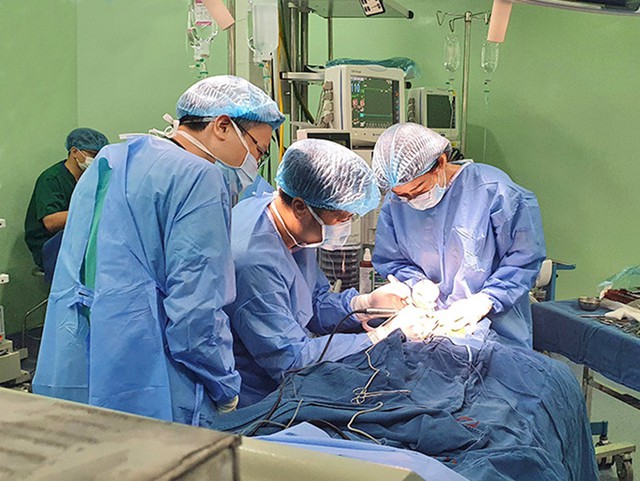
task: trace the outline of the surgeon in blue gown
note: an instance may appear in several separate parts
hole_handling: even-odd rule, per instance
[[[236,271],[237,293],[235,301],[225,308],[231,320],[237,368],[242,376],[240,406],[254,404],[275,390],[286,372],[308,366],[318,361],[331,333],[338,328],[322,360],[335,361],[368,348],[399,327],[406,335],[412,335],[408,323],[390,323],[365,333],[360,324],[373,316],[363,313],[348,317],[346,322],[338,327],[339,322],[352,311],[370,308],[402,309],[411,293],[407,284],[393,283],[361,296],[353,288],[340,293],[331,293],[328,281],[316,262],[316,248],[337,249],[343,246],[349,236],[353,215],[364,215],[379,204],[380,196],[373,173],[363,160],[351,151],[333,142],[309,139],[296,142],[287,151],[279,167],[276,179],[279,187],[277,192],[248,198],[233,208],[232,247]]]
[[[396,124],[381,135],[374,149],[373,168],[382,190],[390,190],[383,204],[378,221],[373,263],[377,271],[383,275],[391,274],[413,286],[415,293],[435,282],[439,290],[438,307],[447,311],[442,315],[451,325],[452,330],[465,329],[472,331],[485,316],[491,321],[491,327],[505,343],[531,348],[532,344],[532,330],[529,294],[545,256],[545,247],[539,205],[533,193],[516,184],[503,172],[495,167],[470,161],[453,162],[449,160],[451,146],[449,141],[437,133],[417,124]]]
[[[33,389],[36,393],[170,421],[208,426],[217,415],[236,408],[241,379],[234,365],[229,321],[222,308],[236,297],[229,233],[232,198],[257,178],[258,160],[266,154],[272,131],[285,120],[274,102],[263,91],[236,76],[209,77],[193,85],[179,98],[176,119],[161,138],[147,135],[132,136],[125,142],[104,147],[79,183],[74,193],[51,291]]]

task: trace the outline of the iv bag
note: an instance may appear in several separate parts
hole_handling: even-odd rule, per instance
[[[494,72],[496,69],[498,64],[499,50],[499,43],[488,41],[484,42],[481,53],[481,66],[485,72],[489,74]]]
[[[253,58],[254,62],[259,64],[270,61],[273,53],[276,49],[278,45],[278,36],[279,32],[278,25],[278,5],[277,0],[249,0],[251,16],[251,27],[252,35],[249,39],[249,45],[254,54]]]
[[[211,43],[218,32],[217,24],[212,20],[203,0],[190,0],[187,29],[187,38],[189,45],[194,50],[194,64],[190,67],[197,70],[199,79],[207,76],[206,60],[209,56]]]
[[[451,73],[457,71],[460,66],[460,53],[461,49],[459,39],[457,35],[453,34],[446,35],[444,46],[444,67]]]

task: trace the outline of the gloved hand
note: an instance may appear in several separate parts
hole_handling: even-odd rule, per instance
[[[477,323],[488,314],[493,306],[491,299],[486,294],[478,293],[467,298],[456,301],[446,310],[439,313],[438,318],[440,323],[449,331],[457,331],[466,327],[466,333],[471,334],[475,331]]]
[[[412,300],[417,307],[430,311],[435,310],[436,302],[440,293],[438,286],[428,279],[424,279],[415,284],[412,289]]]
[[[239,398],[237,394],[232,400],[227,403],[220,405],[217,406],[217,410],[218,414],[224,414],[229,413],[235,411],[239,401]]]
[[[384,339],[397,329],[401,329],[403,333],[408,340],[421,340],[425,337],[425,333],[429,331],[432,327],[433,322],[427,319],[424,311],[414,306],[406,306],[393,318],[386,323],[370,331],[368,335],[372,342],[376,344]]]
[[[352,310],[359,310],[369,308],[379,308],[400,310],[407,305],[407,301],[411,296],[411,288],[405,284],[400,282],[391,282],[376,289],[369,294],[359,295],[354,297],[351,302],[351,306]],[[376,317],[376,315],[356,314],[357,318],[363,322]]]

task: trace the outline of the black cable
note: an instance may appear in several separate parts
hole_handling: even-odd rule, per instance
[[[361,309],[350,312],[343,318],[339,322],[334,328],[328,339],[326,344],[321,354],[316,362],[310,365],[295,369],[289,370],[285,372],[285,377],[279,387],[277,397],[275,402],[264,418],[260,420],[252,430],[245,435],[248,436],[252,436],[265,424],[269,422],[282,401],[285,386],[293,377],[293,375],[303,370],[314,366],[320,363],[327,351],[331,341],[341,325],[354,314],[362,313],[366,313],[367,309]]]
[[[318,359],[314,364],[319,364],[322,360],[328,350],[330,344],[333,338],[337,332],[339,327],[348,319],[355,314],[365,314],[367,309],[360,309],[351,312],[344,317],[335,327],[327,340],[327,342],[321,354]]]
[[[461,151],[461,150],[457,148],[453,148],[449,156],[449,161],[455,161],[464,160],[464,155]]]
[[[287,381],[291,378],[285,378],[279,387],[278,395],[274,404],[269,411],[265,417],[265,418],[261,419],[251,431],[246,434],[246,436],[253,436],[261,428],[263,424],[267,423],[271,418],[277,409],[282,399],[283,395],[284,388]]]
[[[349,440],[350,438],[344,434],[342,430],[335,425],[326,420],[318,419],[313,419],[311,420],[307,420],[306,422],[326,431],[324,428],[328,428],[339,436],[345,440]]]
[[[283,46],[285,53],[285,57],[287,64],[288,70],[290,73],[293,69],[288,44],[288,37],[287,39],[283,13],[287,11],[284,0],[280,0],[280,2],[282,15],[279,15],[280,31],[283,38]],[[302,110],[306,118],[310,123],[315,124],[315,121],[312,115],[302,97],[295,83],[296,82],[290,82],[290,86],[291,90],[295,96],[302,108]]]

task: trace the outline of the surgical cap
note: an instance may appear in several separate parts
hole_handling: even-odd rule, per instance
[[[180,119],[186,116],[207,117],[215,118],[221,115],[226,115],[235,118],[269,124],[274,130],[285,121],[284,115],[279,111],[276,103],[260,89],[243,78],[227,75],[222,75],[203,79],[192,86],[182,94],[177,103],[176,112],[177,118]]]
[[[68,152],[73,146],[80,150],[97,151],[101,150],[104,146],[108,144],[109,142],[106,136],[100,132],[89,128],[78,128],[69,133],[66,139],[66,148]]]
[[[331,210],[341,210],[360,215],[364,215],[378,206],[380,201],[380,194],[373,172],[362,158],[343,146],[327,140],[313,139],[305,139],[293,143],[287,150],[277,171],[276,181],[281,189],[291,197],[299,197],[312,207]]]
[[[386,130],[379,138],[374,149],[372,166],[380,188],[384,191],[413,180],[433,168],[441,154],[450,151],[451,147],[449,140],[434,131],[415,123],[404,123],[394,125]]]

